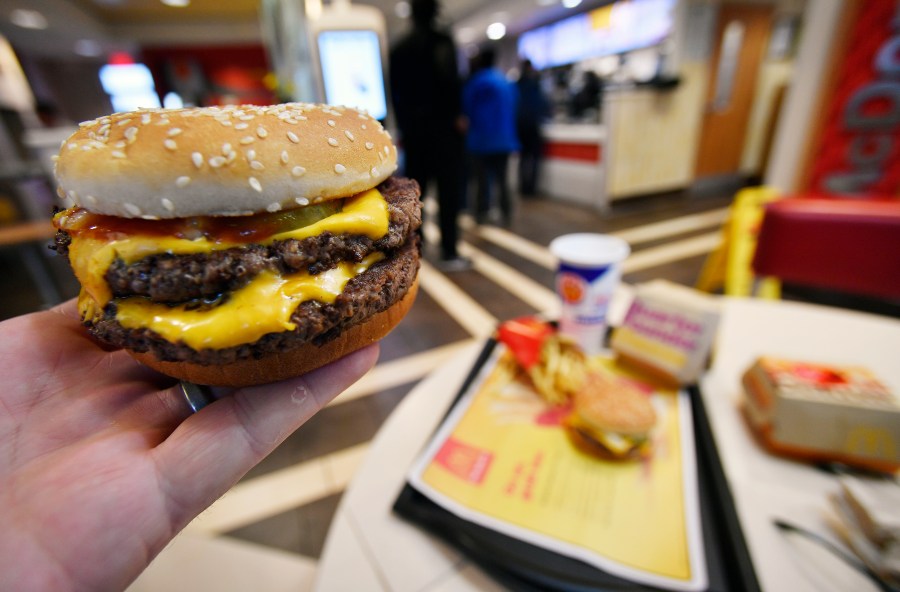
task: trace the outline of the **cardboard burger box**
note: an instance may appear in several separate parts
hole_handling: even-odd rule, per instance
[[[670,386],[680,386],[696,382],[706,367],[716,333],[721,312],[718,298],[663,280],[656,280],[636,287],[634,298],[622,324],[613,332],[610,345],[619,362],[647,375],[651,376]]]
[[[743,375],[745,416],[761,443],[774,453],[817,462],[838,462],[869,469],[892,472],[900,468],[900,401],[885,385],[866,368],[857,366],[841,366],[761,356]]]

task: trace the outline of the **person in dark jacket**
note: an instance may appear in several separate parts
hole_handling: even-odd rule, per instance
[[[521,73],[517,85],[518,95],[517,128],[518,137],[521,145],[518,168],[519,190],[523,196],[532,196],[537,193],[539,174],[543,153],[543,139],[541,129],[543,122],[548,118],[550,110],[549,103],[543,91],[538,73],[533,66],[530,60],[524,60],[521,66]]]
[[[458,69],[456,48],[450,35],[438,28],[436,22],[439,11],[438,0],[412,0],[413,29],[392,48],[389,61],[392,98],[405,157],[405,174],[419,182],[424,196],[431,180],[436,184],[441,236],[442,269],[453,270],[468,268],[468,262],[457,255],[459,233],[458,220],[462,196],[463,122],[461,108],[461,82]]]

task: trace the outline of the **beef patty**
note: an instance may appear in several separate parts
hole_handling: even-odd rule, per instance
[[[389,307],[405,296],[414,282],[419,265],[419,238],[414,236],[392,256],[373,265],[366,271],[350,280],[343,291],[331,305],[316,301],[302,302],[290,317],[297,327],[294,331],[267,334],[254,343],[221,349],[206,349],[198,351],[182,343],[173,344],[149,329],[125,329],[115,319],[115,304],[111,303],[104,309],[102,318],[86,323],[91,333],[101,340],[116,347],[125,347],[140,352],[152,352],[158,359],[166,361],[187,361],[206,365],[231,363],[238,360],[257,359],[269,353],[292,349],[296,344],[310,342],[322,345],[346,329]]]
[[[292,239],[265,245],[254,244],[206,253],[180,255],[156,254],[128,264],[117,258],[104,275],[114,297],[143,296],[160,303],[174,304],[203,299],[212,300],[246,284],[262,271],[268,269],[283,273],[302,271],[317,274],[332,268],[341,261],[359,262],[372,252],[390,252],[402,246],[421,224],[421,213],[418,184],[410,179],[391,177],[378,186],[389,207],[389,230],[385,236],[375,241],[362,235],[336,235],[328,233],[300,240]],[[56,251],[61,254],[67,254],[69,238],[65,231],[58,231],[56,241]]]

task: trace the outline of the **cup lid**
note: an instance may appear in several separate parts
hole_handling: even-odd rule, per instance
[[[581,266],[597,266],[618,263],[624,260],[630,253],[630,247],[627,242],[620,238],[608,235],[592,233],[576,233],[558,237],[552,241],[549,246],[551,253],[564,263]]]

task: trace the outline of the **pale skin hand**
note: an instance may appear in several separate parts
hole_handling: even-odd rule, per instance
[[[215,392],[221,398],[193,416],[174,381],[142,366],[122,351],[108,352],[98,347],[79,324],[73,301],[52,310],[0,322],[0,590],[123,590],[186,524],[230,488],[241,477],[317,411],[371,368],[377,357],[377,347],[369,347],[303,377],[265,386]]]

